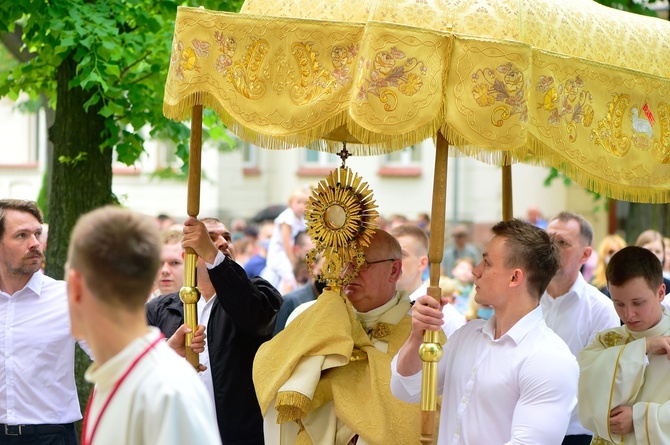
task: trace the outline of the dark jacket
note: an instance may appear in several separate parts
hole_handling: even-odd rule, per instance
[[[287,321],[292,312],[299,306],[304,303],[315,300],[323,291],[327,283],[310,279],[308,283],[297,289],[284,295],[283,298],[284,301],[278,314],[273,336],[276,335],[284,329]]]
[[[183,304],[180,299],[178,293],[170,293],[153,299],[147,303],[145,307],[148,324],[159,328],[166,338],[170,338],[183,322]]]
[[[250,445],[263,444],[263,421],[252,380],[253,359],[260,345],[271,338],[275,326],[276,316],[282,303],[281,294],[266,281],[259,277],[249,279],[241,266],[226,257],[224,262],[209,271],[209,276],[217,295],[212,307],[207,330],[207,338],[215,401],[217,420],[223,444],[228,445]],[[166,336],[174,332],[183,322],[183,310],[177,294],[170,294],[153,300],[147,304],[147,318],[149,323],[160,328]]]

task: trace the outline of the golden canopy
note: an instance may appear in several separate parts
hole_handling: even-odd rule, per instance
[[[347,141],[353,154],[375,154],[404,148],[441,132],[459,150],[488,163],[532,162],[555,167],[585,187],[617,199],[646,202],[670,202],[670,22],[618,11],[587,0],[366,0],[362,1],[304,0],[247,0],[240,14],[181,7],[178,12],[164,105],[166,117],[186,119],[193,104],[214,108],[225,124],[243,139],[265,148],[287,148],[308,145],[320,140]],[[341,144],[321,145],[321,150],[338,151]]]
[[[428,294],[439,299],[438,277],[443,245],[447,156],[447,143],[483,161],[503,165],[503,218],[511,218],[511,162],[529,162],[553,166],[585,187],[617,199],[646,202],[670,202],[670,23],[618,11],[584,0],[247,0],[239,14],[179,7],[165,93],[164,114],[171,119],[193,118],[188,214],[198,215],[201,112],[204,105],[214,109],[231,130],[247,141],[266,148],[288,148],[309,145],[336,152],[344,140],[353,154],[375,154],[397,150],[431,137],[437,137],[432,213],[434,220],[429,253],[431,277]],[[432,331],[424,337],[421,443],[433,443],[437,361],[442,351]]]

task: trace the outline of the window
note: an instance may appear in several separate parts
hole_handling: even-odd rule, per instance
[[[319,151],[304,149],[304,158],[303,165],[306,167],[336,167],[339,163],[339,157],[335,154]]]
[[[399,150],[386,155],[385,156],[385,166],[397,166],[401,167],[414,166],[419,165],[421,160],[421,152],[420,147],[414,145],[401,150]]]
[[[382,165],[378,173],[381,176],[416,177],[421,175],[421,145],[414,145],[401,150],[399,150],[385,155]]]
[[[334,154],[325,152],[306,149],[302,149],[301,160],[302,158],[301,166],[297,172],[297,176],[313,176],[322,177],[328,175],[331,171],[339,166],[341,162],[338,156]]]
[[[261,174],[260,168],[258,166],[258,147],[245,141],[238,140],[238,146],[242,149],[243,163],[243,174],[246,176],[257,176]]]

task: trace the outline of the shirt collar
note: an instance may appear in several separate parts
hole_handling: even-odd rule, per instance
[[[670,328],[670,318],[664,313],[663,313],[660,321],[654,326],[647,330],[640,332],[630,331],[626,326],[626,330],[633,338],[637,339],[654,336],[663,336]]]
[[[537,323],[543,320],[542,310],[539,305],[534,309],[523,317],[510,329],[501,337],[498,341],[508,336],[516,345],[520,344],[523,339]],[[495,339],[496,316],[494,315],[482,325],[482,332],[492,339]]]
[[[579,299],[584,293],[584,289],[587,283],[583,276],[581,272],[579,272],[577,277],[575,281],[570,288],[566,294],[560,295],[553,299],[549,293],[545,290],[543,297],[548,297],[550,301],[573,294]]]
[[[162,334],[157,327],[148,327],[147,332],[142,336],[135,339],[122,350],[100,366],[95,362],[92,363],[85,373],[85,379],[92,383],[100,385],[103,390],[109,389],[126,370],[128,365],[138,356],[156,339]]]
[[[38,270],[32,275],[30,279],[24,287],[20,290],[16,292],[12,295],[9,295],[10,297],[23,295],[28,289],[33,293],[39,297],[41,294],[43,283],[43,279],[44,277],[41,271]],[[4,291],[3,294],[8,295]]]
[[[379,317],[391,307],[395,306],[398,301],[400,296],[400,292],[396,291],[391,299],[383,305],[371,310],[367,312],[361,312],[355,311],[356,315],[363,323],[372,322],[376,321]]]
[[[43,275],[41,271],[36,271],[33,275],[25,287],[33,291],[35,294],[40,295],[42,290],[43,282]]]
[[[585,293],[583,291],[587,283],[583,276],[581,272],[579,272],[577,278],[571,287],[568,292],[568,294],[572,293],[577,295],[578,299],[579,298]]]
[[[213,305],[216,298],[216,294],[214,294],[207,302],[204,297],[200,297],[197,303],[197,305],[200,310],[204,310],[204,309],[212,306]]]

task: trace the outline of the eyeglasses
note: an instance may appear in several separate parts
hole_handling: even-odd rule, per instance
[[[359,269],[359,273],[367,270],[370,266],[374,264],[392,261],[396,261],[396,259],[392,258],[388,258],[390,259],[386,259],[375,261],[370,261],[372,262],[365,261],[361,266]]]

